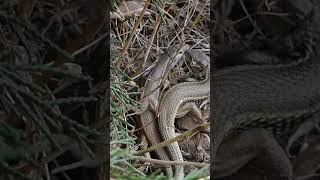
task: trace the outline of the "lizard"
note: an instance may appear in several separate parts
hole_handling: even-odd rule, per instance
[[[141,94],[141,103],[142,108],[140,116],[140,121],[146,135],[149,142],[152,146],[157,144],[161,142],[161,136],[158,129],[157,121],[155,118],[155,114],[157,110],[159,105],[160,89],[161,84],[165,78],[165,75],[168,70],[170,65],[174,59],[179,59],[183,54],[189,47],[186,43],[181,46],[179,45],[168,50],[164,53],[160,55],[158,62],[152,70],[149,75],[145,83],[144,88]],[[162,148],[155,151],[158,157],[162,160],[170,160],[170,159],[165,149]],[[171,177],[173,175],[171,166],[166,167],[166,172],[167,176]]]
[[[308,59],[304,59],[284,65],[262,65],[264,66],[248,65],[228,68],[219,70],[211,74],[212,84],[212,88],[211,100],[213,108],[212,115],[214,119],[212,124],[211,157],[214,162],[219,156],[218,152],[222,152],[227,149],[231,151],[235,154],[237,150],[231,143],[222,150],[219,148],[224,142],[233,138],[244,132],[260,128],[270,131],[276,135],[281,135],[295,130],[299,131],[300,127],[305,128],[304,124],[315,123],[319,120],[317,115],[320,111],[320,65],[319,56],[315,56]],[[267,146],[262,150],[270,149],[275,154],[281,154],[279,160],[278,164],[288,164],[283,161],[289,161],[283,152],[273,143],[273,146]],[[212,164],[211,171],[214,175],[217,171],[219,164]],[[246,143],[249,143],[249,140],[239,138],[238,142],[242,142],[241,146]],[[239,158],[236,169],[245,164]],[[244,161],[252,160],[255,157],[250,157]],[[290,170],[284,170],[289,172],[286,175],[291,176]]]
[[[178,112],[179,106],[186,102],[190,102],[201,99],[205,99],[209,97],[210,91],[210,81],[208,76],[205,80],[198,82],[186,82],[180,83],[176,85],[169,89],[163,97],[160,102],[158,115],[158,119],[159,129],[161,134],[164,140],[171,139],[175,137],[175,130],[174,126],[175,118]],[[168,145],[167,147],[169,154],[172,159],[176,161],[183,161],[183,159],[180,148],[177,142]],[[180,180],[184,178],[184,173],[183,166],[179,165],[175,165],[175,176],[176,180]]]
[[[222,69],[218,69],[211,73],[212,87],[211,101],[213,122],[211,128],[212,135],[211,138],[211,155],[212,163],[210,170],[214,178],[224,177],[235,172],[250,161],[263,162],[263,166],[276,167],[272,173],[292,180],[293,174],[291,165],[288,155],[290,155],[289,150],[293,142],[313,129],[315,124],[319,122],[320,104],[320,85],[318,81],[320,78],[320,65],[319,56],[314,52],[314,48],[318,46],[318,34],[316,22],[317,16],[313,16],[310,22],[306,22],[305,26],[300,32],[303,36],[302,43],[305,43],[304,55],[299,60],[286,64],[244,65]],[[276,139],[284,135],[290,135],[288,143],[285,152]]]
[[[287,149],[294,140],[311,130],[319,121],[320,103],[320,86],[319,82],[320,76],[320,67],[319,56],[310,55],[311,50],[313,43],[312,38],[318,34],[318,32],[309,32],[305,32],[312,37],[307,39],[308,43],[305,57],[295,62],[279,65],[272,64],[264,65],[244,65],[236,67],[230,67],[216,71],[211,73],[211,101],[213,122],[211,124],[211,147],[212,151],[210,156],[212,160],[210,171],[214,179],[230,175],[252,160],[263,159],[262,163],[276,166],[279,170],[279,174],[291,179],[293,174],[291,164],[285,152],[273,136],[277,137],[294,132],[293,136],[290,137]],[[308,25],[304,27],[310,28]]]

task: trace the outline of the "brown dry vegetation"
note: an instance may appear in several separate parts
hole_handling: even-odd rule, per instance
[[[199,51],[203,55],[208,57],[210,44],[209,37],[209,1],[179,1],[127,1],[119,6],[111,16],[111,47],[113,56],[111,66],[111,87],[119,88],[122,92],[111,89],[111,97],[114,104],[112,104],[114,111],[118,107],[118,111],[114,115],[111,124],[111,142],[121,141],[117,143],[112,143],[112,152],[118,152],[124,150],[136,151],[143,148],[142,145],[147,142],[142,138],[143,131],[139,121],[139,115],[134,115],[134,110],[139,108],[140,94],[143,89],[145,81],[149,73],[157,62],[159,55],[178,44],[186,43],[191,46],[191,49]],[[179,82],[192,79],[199,80],[205,76],[205,66],[185,54],[183,57],[169,73],[169,88]],[[134,167],[129,167],[124,163],[118,163],[115,167],[129,169],[132,174],[136,176],[140,173],[147,174],[149,179],[155,178],[153,173],[158,174],[161,166],[151,163],[145,159],[139,162],[130,160]],[[206,150],[202,156],[194,156],[192,151],[196,151],[195,140],[199,145],[197,137],[190,140],[185,140],[182,144],[186,160],[197,162],[208,162],[208,157],[202,158],[208,154],[208,142],[204,144]],[[189,126],[180,128],[180,132],[196,127],[191,118],[184,118],[189,122]],[[125,155],[118,156],[113,156],[128,162]],[[191,172],[195,168],[187,168],[186,174]],[[124,178],[123,176],[118,176],[115,170],[113,177]],[[199,175],[190,175],[191,178],[199,177]],[[151,158],[157,158],[152,152]],[[127,173],[122,169],[121,172]],[[126,140],[127,143],[121,142]]]

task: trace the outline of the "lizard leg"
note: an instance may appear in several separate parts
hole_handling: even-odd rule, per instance
[[[188,113],[191,112],[195,115],[197,120],[201,120],[202,118],[202,114],[201,112],[194,102],[187,102],[185,103],[179,107],[177,114],[176,113],[176,118],[180,118],[184,116]]]
[[[151,147],[161,142],[161,139],[159,130],[154,114],[151,110],[147,109],[142,115],[141,113],[141,118],[150,120],[148,121],[141,121],[146,136],[149,141]],[[168,154],[164,148],[160,148],[160,149],[155,150],[156,155],[162,160],[164,160],[169,161],[170,159]],[[164,168],[168,177],[172,177],[173,175],[172,167],[170,166]]]
[[[146,136],[145,133],[141,133],[141,135],[140,140],[141,138],[140,142],[141,148],[142,150],[148,148],[148,142],[146,141],[148,141]],[[144,155],[146,158],[151,159],[151,157],[150,152],[145,153]]]
[[[319,163],[320,165],[320,155],[319,157],[320,149],[320,144],[314,144],[312,145],[304,151],[299,154],[293,161],[293,170],[294,176],[297,180],[300,179],[310,179],[306,177],[318,176],[316,172],[320,169]]]
[[[133,107],[134,113],[128,115],[140,115],[146,111],[149,105],[149,104],[148,100],[144,100],[143,101],[142,100],[140,104],[140,108],[138,108],[138,109]]]
[[[288,143],[286,147],[287,154],[291,157],[293,157],[293,155],[291,155],[290,150],[294,142],[295,142],[301,137],[305,135],[312,130],[315,126],[314,122],[310,121],[306,121],[308,122],[305,122],[299,126],[299,127],[293,135],[289,138]]]
[[[159,100],[155,97],[150,94],[148,96],[143,98],[141,102],[140,102],[141,104],[139,109],[135,110],[135,113],[133,114],[137,114],[140,115],[146,111],[149,106],[153,112],[156,112],[159,104]],[[131,115],[133,115],[132,113]]]
[[[267,173],[268,172],[274,176],[287,178],[288,179],[292,179],[292,170],[290,161],[286,155],[285,151],[282,148],[277,142],[266,130],[262,129],[254,129],[241,133],[239,136],[228,139],[222,143],[218,150],[217,155],[214,161],[213,168],[213,177],[218,178],[228,176],[238,171],[242,167],[248,163],[252,162],[262,169]]]
[[[320,113],[317,113],[311,117],[306,121],[301,124],[298,128],[293,135],[291,135],[288,141],[288,143],[286,147],[286,151],[290,158],[291,157],[292,157],[290,150],[293,144],[301,137],[307,134],[316,127],[319,122],[320,117]]]

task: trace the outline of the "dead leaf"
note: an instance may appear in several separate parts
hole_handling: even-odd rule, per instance
[[[117,11],[110,14],[110,18],[113,19],[118,19],[123,20],[127,17],[139,16],[144,7],[144,2],[140,1],[122,1],[122,2],[118,8],[117,7]],[[152,14],[147,10],[144,15],[145,16],[149,16]]]

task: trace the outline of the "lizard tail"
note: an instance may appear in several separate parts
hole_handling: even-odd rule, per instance
[[[155,151],[158,156],[161,160],[165,160],[169,161],[170,160],[168,155],[165,151],[165,150],[161,148],[162,149],[159,149]],[[166,174],[170,179],[173,177],[173,171],[171,165],[170,166],[166,166],[165,168]]]

